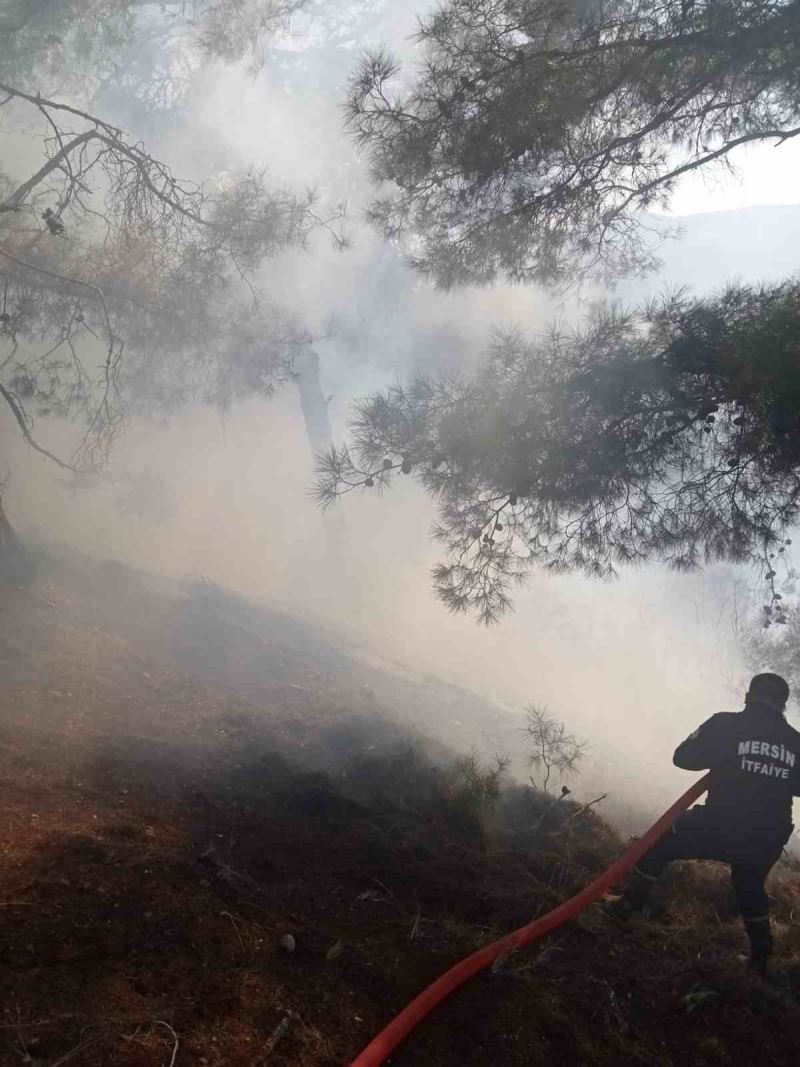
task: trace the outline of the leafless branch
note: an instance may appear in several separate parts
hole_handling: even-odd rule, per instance
[[[4,376],[4,397],[31,447],[54,460],[54,455],[35,441],[28,411],[57,414],[85,419],[78,463],[57,462],[67,470],[93,468],[103,461],[129,410],[121,388],[136,383],[139,403],[168,410],[188,395],[223,406],[253,390],[266,395],[286,377],[297,333],[255,287],[254,274],[263,259],[286,247],[300,247],[314,227],[333,231],[332,221],[312,210],[313,195],[298,199],[288,192],[269,190],[261,173],[249,172],[219,187],[177,178],[169,167],[114,125],[86,110],[3,83],[1,90],[43,117],[46,161],[0,202],[0,258],[6,260],[0,335],[9,343],[0,363]],[[33,234],[16,221],[23,206],[32,212],[43,189],[56,197],[56,210],[49,206],[40,216],[46,225]],[[105,333],[106,358],[97,375],[84,369],[96,357],[81,352],[81,342]],[[250,307],[242,309],[242,291],[250,292]],[[97,240],[98,219],[106,232]],[[136,338],[133,350],[122,338]],[[35,347],[20,350],[21,339]]]
[[[24,412],[16,399],[2,383],[0,383],[0,394],[6,402],[12,413],[28,445],[40,454],[51,460],[63,469],[75,473],[81,473],[78,468],[64,461],[38,443],[31,434]]]
[[[26,269],[62,282],[81,287],[92,292],[98,297],[102,308],[107,333],[108,349],[112,353],[116,341],[113,332],[109,313],[105,298],[102,291],[97,285],[44,268],[21,259],[0,245],[0,254],[9,260]]]

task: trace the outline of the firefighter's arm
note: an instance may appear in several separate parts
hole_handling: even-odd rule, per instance
[[[676,748],[673,758],[674,765],[682,769],[695,771],[704,770],[712,768],[715,762],[718,750],[718,731],[714,728],[719,717],[715,715],[705,722]]]

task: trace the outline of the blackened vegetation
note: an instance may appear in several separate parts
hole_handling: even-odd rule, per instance
[[[455,961],[576,892],[618,854],[623,844],[598,816],[568,801],[557,806],[530,787],[510,786],[488,801],[469,771],[449,761],[437,766],[416,748],[390,742],[381,752],[356,752],[330,772],[306,772],[279,753],[254,716],[241,712],[166,743],[162,724],[143,718],[136,725],[151,736],[97,737],[87,762],[11,725],[0,749],[1,765],[18,771],[2,788],[7,835],[0,870],[5,905],[0,915],[6,1048],[53,1062],[79,1048],[86,1067],[148,1067],[156,1056],[167,1062],[173,1039],[158,1021],[169,1024],[191,1061],[256,1063],[286,1018],[272,1063],[324,1067],[346,1062],[419,990]],[[790,1064],[799,1014],[792,991],[798,941],[789,915],[797,900],[789,875],[781,873],[776,914],[781,927],[782,990],[747,984],[736,958],[742,935],[727,906],[725,874],[710,868],[674,872],[676,924],[621,930],[597,913],[471,982],[417,1031],[396,1057],[398,1064],[543,1064],[565,1057],[612,1066],[628,1057],[703,1064],[757,1045],[779,1063]],[[289,954],[281,946],[289,933],[295,947]]]
[[[309,631],[276,624],[259,655],[278,675],[271,689],[233,685],[255,663],[254,608],[219,589],[202,587],[175,598],[164,584],[115,565],[57,566],[43,557],[33,592],[0,586],[0,802],[0,953],[0,1063],[77,1061],[86,1067],[145,1067],[169,1062],[178,1036],[177,1062],[330,1067],[348,1062],[382,1025],[450,964],[571,895],[617,856],[624,844],[592,808],[504,781],[501,765],[409,741],[405,728],[387,717],[371,694],[343,701],[332,674],[313,673],[316,647],[301,659]],[[792,1065],[796,1057],[800,946],[796,871],[784,865],[773,875],[780,983],[776,989],[748,983],[737,954],[745,948],[740,924],[730,920],[724,871],[693,865],[674,872],[666,888],[674,922],[620,929],[598,911],[471,982],[436,1013],[395,1057],[398,1064],[457,1066],[648,1062],[707,1064],[746,1059]],[[208,620],[214,610],[227,630],[230,673],[187,669],[187,626],[195,614]],[[291,934],[294,952],[280,945]]]
[[[678,293],[637,312],[597,310],[583,328],[533,337],[512,333],[498,336],[474,377],[419,378],[364,399],[356,407],[351,426],[351,445],[321,458],[316,492],[323,505],[360,486],[386,486],[397,471],[411,473],[438,502],[437,536],[448,556],[433,574],[437,595],[454,611],[476,610],[483,622],[494,622],[510,605],[510,589],[535,566],[605,577],[621,565],[661,560],[684,572],[713,560],[756,561],[769,585],[769,618],[785,621],[777,580],[788,576],[784,559],[800,501],[800,285],[793,281],[764,287],[738,286],[704,300]]]

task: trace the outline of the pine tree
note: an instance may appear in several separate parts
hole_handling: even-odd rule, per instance
[[[371,211],[373,222],[391,239],[406,235],[415,265],[444,287],[499,278],[559,286],[581,275],[621,276],[652,266],[653,257],[642,227],[656,224],[641,215],[666,205],[677,180],[692,170],[730,164],[735,148],[760,141],[780,145],[800,132],[800,4],[793,0],[446,0],[419,26],[419,74],[399,81],[397,64],[384,50],[367,56],[351,79],[349,123],[369,157],[380,194]]]
[[[685,571],[712,560],[754,561],[771,583],[800,507],[800,282],[763,287],[736,287],[705,301],[678,294],[637,313],[598,309],[583,328],[530,338],[517,333],[498,336],[476,375],[434,379],[421,377],[361,400],[354,411],[350,446],[321,457],[316,492],[324,506],[356,488],[384,488],[400,473],[415,477],[438,502],[437,536],[447,556],[434,573],[436,593],[452,611],[476,611],[484,622],[494,622],[510,605],[510,591],[534,566],[606,577],[624,564],[658,560]],[[780,593],[771,585],[772,607],[779,613]]]

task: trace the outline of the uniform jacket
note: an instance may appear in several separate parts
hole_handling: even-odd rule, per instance
[[[705,722],[675,750],[674,765],[687,770],[712,770],[712,775],[705,810],[724,836],[734,835],[741,840],[785,842],[792,832],[792,799],[800,794],[800,733],[788,724],[782,713],[764,704],[748,703],[742,712],[716,714]]]

